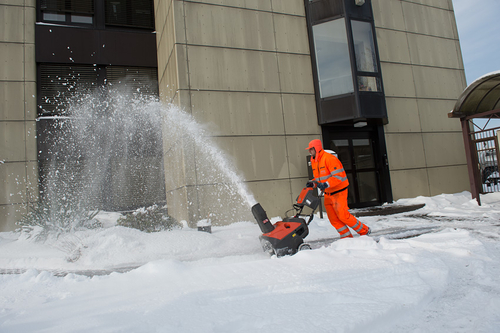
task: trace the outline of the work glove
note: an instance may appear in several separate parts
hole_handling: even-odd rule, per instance
[[[315,182],[311,181],[309,181],[306,183],[306,187],[310,188],[314,188],[315,186]]]
[[[324,191],[325,189],[329,187],[329,186],[328,182],[323,182],[325,183],[318,183],[317,187],[321,190]]]

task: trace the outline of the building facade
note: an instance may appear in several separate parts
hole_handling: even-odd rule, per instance
[[[92,0],[89,7],[60,8],[57,1],[6,0],[0,2],[0,14],[3,19],[0,48],[4,64],[0,69],[1,104],[0,125],[2,136],[0,155],[0,228],[10,231],[29,203],[38,200],[39,167],[44,161],[36,149],[42,129],[36,120],[44,103],[42,85],[44,70],[95,66],[96,82],[103,83],[117,71],[156,69],[160,100],[180,106],[200,123],[209,123],[218,131],[211,138],[231,158],[257,201],[262,203],[270,216],[280,215],[289,208],[308,178],[306,148],[310,139],[322,139],[324,146],[337,152],[347,170],[351,185],[349,201],[352,207],[375,205],[405,197],[426,196],[470,190],[460,124],[446,118],[466,84],[452,0],[171,0],[137,1],[141,8],[132,8],[128,1]],[[212,189],[216,186],[195,175],[202,159],[188,140],[176,145],[163,140],[166,199],[170,215],[196,224],[196,218],[209,214]]]
[[[257,1],[206,0],[202,1],[155,1],[160,98],[181,106],[201,122],[216,124],[219,133],[214,139],[236,162],[254,196],[273,216],[283,214],[307,179],[307,167],[304,148],[311,139],[321,138],[326,148],[336,150],[348,172],[350,184],[350,207],[373,205],[401,198],[459,192],[468,189],[466,162],[459,124],[447,120],[447,114],[466,85],[457,30],[451,0],[377,0],[367,1],[345,0],[265,0]],[[167,147],[164,162],[167,170],[184,166],[182,176],[166,186],[168,201],[174,214],[188,220],[197,213],[184,209],[178,214],[173,207],[187,207],[187,200],[198,187],[211,186],[194,177],[196,156],[189,152],[189,147]],[[200,203],[192,209],[202,209]]]

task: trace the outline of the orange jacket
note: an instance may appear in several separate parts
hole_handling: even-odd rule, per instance
[[[314,147],[316,151],[316,158],[311,158],[311,165],[314,177],[313,181],[322,182],[328,182],[329,186],[325,191],[325,193],[330,193],[341,190],[347,187],[349,184],[346,173],[341,163],[338,158],[324,151],[320,140],[314,140],[310,142]]]

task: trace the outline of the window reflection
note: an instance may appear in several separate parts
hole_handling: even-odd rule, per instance
[[[358,170],[361,169],[374,168],[375,166],[373,151],[371,140],[367,139],[352,139],[353,146],[355,163]]]
[[[336,152],[338,156],[338,158],[341,162],[345,169],[348,170],[352,169],[351,156],[350,150],[349,147],[349,142],[346,138],[346,140],[340,139],[342,140],[332,140],[330,145],[330,149]]]
[[[358,185],[360,200],[360,202],[375,202],[380,201],[379,196],[378,190],[378,186],[376,172],[359,172],[357,178],[358,176]]]
[[[358,86],[358,90],[361,91],[380,91],[379,86],[378,82],[379,82],[378,78],[374,77],[360,76],[357,77]]]
[[[320,97],[323,98],[354,92],[353,84],[345,24],[345,18],[338,19],[313,26],[313,33],[320,92]]]
[[[367,22],[358,21],[352,20],[351,22],[356,62],[358,71],[367,72],[378,72],[377,65],[376,56],[373,39],[372,28],[371,23]]]

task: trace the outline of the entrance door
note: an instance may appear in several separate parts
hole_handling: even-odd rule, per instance
[[[385,157],[380,153],[379,144],[377,138],[377,132],[372,130],[356,131],[349,131],[327,130],[324,133],[324,149],[336,152],[346,171],[349,182],[349,196],[348,201],[351,208],[367,207],[381,204],[387,200],[382,190],[386,186],[381,186],[383,181],[382,177]]]

